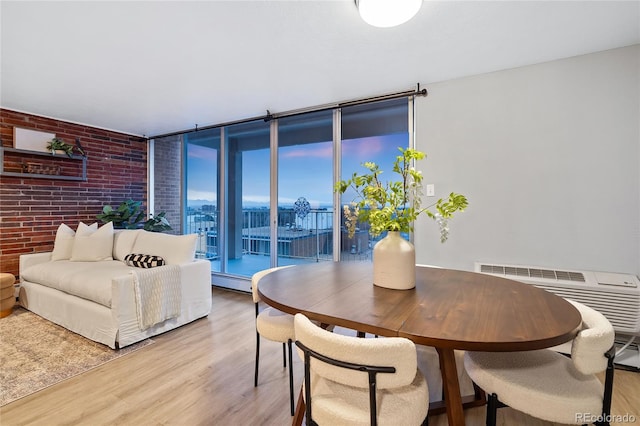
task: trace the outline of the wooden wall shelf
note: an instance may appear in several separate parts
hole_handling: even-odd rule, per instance
[[[0,147],[0,176],[6,176],[28,178],[34,178],[64,180],[79,181],[87,181],[86,156],[74,155],[70,158],[64,153],[57,153],[53,155],[50,153],[5,147]],[[77,172],[77,175],[51,173],[52,171],[65,170],[64,162],[73,163],[72,171]],[[37,174],[28,170],[42,170],[43,173],[37,172]],[[28,162],[29,158],[33,161],[40,161],[41,163]]]

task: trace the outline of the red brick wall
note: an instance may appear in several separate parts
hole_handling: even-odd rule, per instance
[[[104,204],[117,205],[128,198],[144,201],[146,212],[147,180],[147,141],[139,137],[3,109],[0,109],[0,139],[3,147],[13,147],[13,126],[53,133],[71,145],[78,138],[87,155],[87,181],[70,181],[51,178],[39,178],[0,176],[0,271],[18,275],[19,254],[48,251],[52,250],[58,224],[65,223],[75,230],[80,221],[90,224],[96,221],[95,216],[100,213]],[[11,156],[7,156],[4,163],[11,162]]]

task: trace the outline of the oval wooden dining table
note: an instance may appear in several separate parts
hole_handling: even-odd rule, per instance
[[[464,425],[464,414],[454,355],[454,349],[477,351],[526,351],[551,347],[571,340],[580,328],[581,317],[578,311],[564,299],[534,286],[486,274],[423,266],[416,266],[416,288],[409,290],[393,290],[373,285],[372,266],[370,262],[321,262],[276,270],[261,279],[258,288],[262,300],[269,305],[289,314],[303,313],[313,320],[380,336],[398,336],[408,338],[417,344],[435,347],[438,352],[443,383],[443,394],[449,425]],[[301,421],[301,416],[295,416],[294,423]]]

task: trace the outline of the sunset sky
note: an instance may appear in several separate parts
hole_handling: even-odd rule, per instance
[[[312,208],[332,206],[332,141],[279,148],[279,206],[290,206],[300,197],[306,198],[310,203]],[[342,178],[347,179],[354,171],[361,172],[367,171],[360,165],[368,160],[378,163],[384,172],[383,177],[391,177],[397,179],[392,173],[391,166],[395,158],[399,154],[398,146],[406,147],[408,143],[408,135],[403,133],[347,140],[342,141]],[[188,182],[188,205],[195,206],[202,204],[205,199],[208,204],[217,204],[215,178],[217,171],[215,150],[197,145],[189,145],[187,178]],[[268,206],[269,200],[269,150],[245,151],[243,158],[243,204],[248,207]]]

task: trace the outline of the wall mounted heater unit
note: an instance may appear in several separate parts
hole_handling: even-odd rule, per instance
[[[626,354],[623,358],[621,352],[628,350],[638,352],[638,345],[634,343],[635,338],[640,335],[640,282],[635,275],[588,271],[564,270],[518,265],[491,264],[482,262],[475,262],[475,271],[531,284],[565,298],[582,303],[602,313],[612,324],[618,337],[628,343],[621,345],[616,360],[630,359],[628,365],[640,369],[640,353]]]

